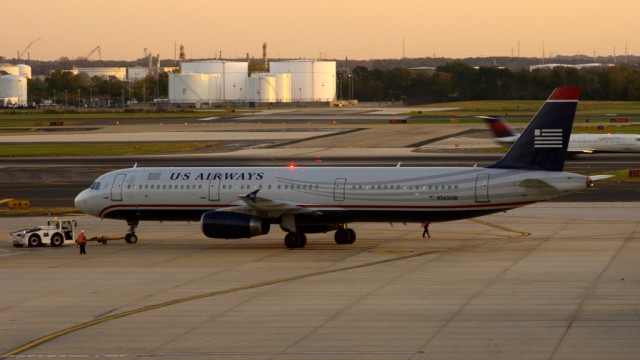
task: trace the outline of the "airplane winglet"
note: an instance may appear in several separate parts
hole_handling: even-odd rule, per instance
[[[256,203],[257,198],[257,194],[260,189],[258,189],[246,195],[236,195],[237,198],[242,199],[246,199],[252,202],[252,203]]]

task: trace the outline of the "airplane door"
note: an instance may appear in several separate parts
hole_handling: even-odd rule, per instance
[[[334,185],[334,200],[337,201],[343,201],[345,200],[345,196],[346,178],[336,178]]]
[[[208,197],[210,201],[219,201],[220,199],[219,191],[220,189],[220,184],[221,180],[219,179],[213,179],[210,181],[209,188],[209,193]]]
[[[122,201],[122,190],[124,181],[126,177],[126,174],[118,174],[115,178],[113,185],[111,189],[111,200],[114,201]]]
[[[476,181],[475,192],[476,202],[489,202],[489,174],[478,174]]]

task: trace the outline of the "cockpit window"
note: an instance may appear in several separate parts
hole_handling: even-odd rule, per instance
[[[97,182],[97,181],[93,183],[90,188],[92,190],[99,190],[100,188],[100,184],[101,186],[100,182]]]

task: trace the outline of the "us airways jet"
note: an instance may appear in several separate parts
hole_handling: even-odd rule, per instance
[[[249,167],[237,168],[198,167],[194,168],[131,168],[110,172],[101,176],[75,199],[76,207],[86,213],[103,218],[127,220],[129,231],[125,238],[129,243],[137,242],[136,225],[145,220],[166,221],[175,220],[200,221],[202,231],[207,237],[228,239],[247,238],[269,233],[271,225],[278,225],[286,232],[284,243],[289,248],[301,248],[307,244],[306,234],[335,231],[334,239],[337,244],[350,244],[356,240],[356,232],[346,225],[353,222],[438,222],[470,218],[503,211],[554,198],[558,196],[590,187],[593,180],[586,176],[562,171],[579,93],[578,87],[560,87],[553,92],[526,129],[507,153],[496,163],[485,168],[382,168],[378,167],[360,168]]]
[[[568,153],[585,153],[604,152],[633,153],[640,152],[640,135],[634,134],[574,134],[569,138]],[[477,116],[484,119],[491,129],[495,137],[496,142],[503,146],[510,147],[520,135],[513,130],[509,124],[505,120],[498,116]]]

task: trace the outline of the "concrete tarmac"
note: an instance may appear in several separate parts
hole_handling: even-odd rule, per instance
[[[275,227],[267,236],[233,241],[206,239],[195,223],[142,223],[138,229],[140,241],[133,246],[117,240],[105,245],[89,243],[86,256],[79,256],[77,247],[14,248],[6,242],[0,242],[0,354],[6,354],[27,344],[14,358],[101,358],[142,359],[154,356],[175,359],[638,359],[640,350],[640,203],[542,203],[478,219],[431,224],[431,239],[422,239],[419,224],[354,223],[359,238],[354,245],[336,245],[331,234],[311,234],[306,249],[286,250],[282,242],[284,233]],[[79,216],[78,221],[89,235],[123,235],[126,223]],[[45,218],[0,218],[0,233],[41,224]],[[64,332],[38,345],[33,341],[79,325],[77,330]]]

